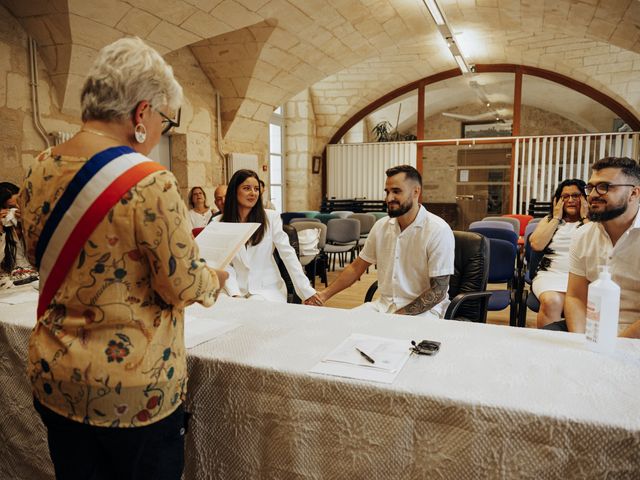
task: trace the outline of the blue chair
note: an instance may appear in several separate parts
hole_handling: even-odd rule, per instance
[[[503,290],[491,290],[491,296],[488,303],[488,311],[501,311],[508,307],[510,308],[510,326],[517,326],[517,310],[518,306],[517,297],[517,291],[518,279],[514,267],[517,255],[517,247],[508,241],[493,238],[489,238],[490,248],[489,284],[498,284],[507,283],[507,289]]]
[[[469,230],[485,236],[490,240],[490,255],[489,284],[507,283],[507,290],[492,290],[492,294],[489,300],[488,311],[498,311],[510,307],[510,326],[517,326],[518,318],[517,314],[520,283],[518,273],[519,269],[518,250],[518,234],[511,230],[499,228],[475,228]]]
[[[504,228],[486,228],[481,227],[470,229],[469,230],[483,235],[489,238],[500,239],[514,243],[517,251],[519,251],[519,234]],[[516,255],[516,269],[518,277],[521,276],[523,260],[521,255]]]
[[[531,247],[530,241],[530,237],[537,226],[537,222],[533,223],[530,222],[527,226],[525,232],[525,240],[524,259],[525,265],[522,280],[520,303],[518,315],[518,326],[522,327],[526,327],[526,318],[527,308],[537,313],[541,307],[539,300],[530,288],[537,271],[539,263],[543,256],[543,252],[534,251]],[[529,285],[529,291],[524,290],[525,285]]]
[[[479,227],[477,228],[470,228],[469,231],[472,231],[493,239],[498,239],[506,241],[512,243],[517,249],[518,241],[518,234],[514,231],[509,229],[499,228],[489,228]]]
[[[284,225],[288,225],[292,219],[297,218],[306,218],[305,214],[301,212],[284,212],[280,214],[283,224]]]
[[[499,221],[479,220],[481,221],[476,221],[472,222],[469,226],[470,231],[477,228],[493,228],[506,229],[515,232],[513,225],[509,222]]]

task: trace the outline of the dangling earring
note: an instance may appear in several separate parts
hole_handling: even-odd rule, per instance
[[[135,140],[139,143],[141,144],[145,142],[147,133],[145,127],[142,123],[138,123],[135,127],[134,132]]]

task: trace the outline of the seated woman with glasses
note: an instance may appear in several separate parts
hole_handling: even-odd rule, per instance
[[[203,189],[199,186],[194,186],[189,193],[189,205],[191,208],[189,211],[189,216],[193,228],[202,228],[206,226],[212,218],[213,212],[207,204],[207,198]]]
[[[1,182],[0,188],[0,289],[4,289],[38,280],[38,274],[34,267],[30,265],[26,258],[23,238],[20,226],[21,215],[17,203],[19,188],[14,184],[7,182]]]
[[[294,249],[290,244],[288,235],[284,232],[280,216],[275,210],[265,210],[262,202],[257,172],[244,169],[235,172],[229,182],[222,215],[214,217],[213,221],[239,223],[252,222],[261,224],[260,226],[232,261],[227,269],[229,276],[224,288],[228,294],[232,296],[281,302],[287,302],[286,287],[273,256],[274,248],[276,248],[292,280],[296,293],[303,301],[317,295],[303,271]]]
[[[585,182],[578,179],[570,179],[562,182],[555,191],[553,205],[551,214],[541,220],[530,238],[530,244],[533,251],[543,252],[543,256],[540,262],[532,284],[532,290],[541,303],[537,318],[537,327],[541,328],[561,319],[568,280],[569,264],[569,250],[572,240],[577,228],[583,225],[587,220],[588,207],[585,190]]]

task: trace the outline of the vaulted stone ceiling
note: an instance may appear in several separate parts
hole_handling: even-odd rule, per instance
[[[64,112],[78,113],[78,93],[84,74],[99,48],[123,35],[138,35],[164,54],[189,46],[213,86],[222,94],[224,136],[245,140],[255,133],[255,123],[267,120],[273,108],[305,88],[311,86],[319,134],[327,139],[353,114],[386,92],[415,80],[456,66],[421,0],[0,0],[39,44],[41,54],[53,80]],[[531,65],[562,73],[603,91],[638,115],[640,111],[640,3],[636,0],[438,0],[470,63],[511,63]]]

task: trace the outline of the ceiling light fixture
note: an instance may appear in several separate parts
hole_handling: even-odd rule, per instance
[[[461,55],[454,55],[454,58],[463,74],[466,74],[470,72],[470,70],[464,59]]]
[[[435,0],[422,0],[436,24],[439,32],[445,41],[446,44],[463,74],[467,74],[471,72],[475,72],[475,66],[468,64],[458,46],[454,35],[443,13]]]
[[[429,11],[434,20],[437,25],[445,25],[446,23],[444,17],[437,4],[434,0],[423,0],[423,2]]]

